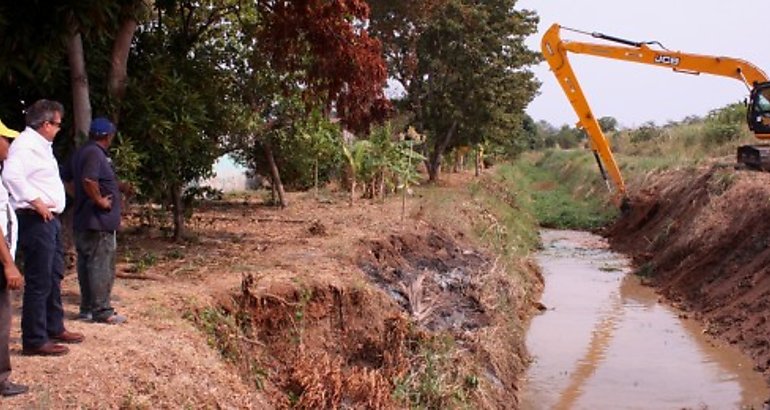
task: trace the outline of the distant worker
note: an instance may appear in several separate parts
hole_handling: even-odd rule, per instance
[[[22,310],[22,353],[26,355],[63,355],[69,352],[68,347],[58,343],[80,343],[85,339],[82,334],[69,331],[64,327],[64,313],[61,296],[61,283],[64,273],[63,247],[61,237],[61,225],[59,216],[64,209],[66,197],[63,184],[59,175],[59,167],[52,149],[53,141],[60,130],[64,109],[58,101],[38,100],[26,110],[26,129],[20,133],[11,147],[2,173],[2,177],[11,195],[11,203],[17,214],[19,225],[19,247],[22,252],[25,281]]]
[[[115,277],[116,249],[116,232],[120,226],[121,216],[121,186],[114,171],[108,151],[116,132],[116,127],[107,118],[95,118],[91,124],[88,142],[76,151],[68,166],[62,168],[62,176],[68,192],[75,197],[73,227],[77,253],[77,263],[78,279],[81,291],[80,318],[86,320],[92,320],[99,323],[120,324],[126,321],[125,317],[116,313],[111,304],[111,294]]]
[[[17,242],[17,220],[14,212],[10,205],[8,192],[0,179],[0,227],[4,240],[0,240],[0,265],[3,274],[0,278],[0,395],[6,397],[25,393],[29,390],[26,385],[17,384],[10,381],[11,368],[9,343],[12,318],[11,297],[10,290],[17,290],[22,288],[24,280],[14,262],[14,258]],[[0,120],[0,136],[5,137],[0,139],[0,162],[7,158],[11,140],[17,136],[18,132],[7,128]]]

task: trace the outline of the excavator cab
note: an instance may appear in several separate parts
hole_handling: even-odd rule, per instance
[[[765,140],[770,139],[770,82],[760,82],[755,84],[751,92],[747,109],[747,122],[750,130],[754,132],[755,137],[761,140]],[[770,144],[753,144],[747,145],[739,146],[737,150],[737,161],[740,165],[752,170],[770,171]]]
[[[755,85],[751,92],[747,113],[747,120],[749,128],[761,139],[766,139],[770,138],[770,82],[764,82]]]

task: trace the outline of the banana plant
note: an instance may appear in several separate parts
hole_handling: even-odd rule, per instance
[[[374,129],[367,140],[358,140],[351,143],[343,143],[343,150],[348,166],[351,183],[351,204],[355,197],[355,190],[359,182],[365,186],[365,196],[374,198],[378,197],[383,198],[386,193],[407,188],[409,184],[416,184],[419,180],[417,166],[426,158],[414,150],[414,141],[395,140],[389,124]]]

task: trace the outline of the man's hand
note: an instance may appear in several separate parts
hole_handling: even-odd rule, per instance
[[[112,204],[112,195],[109,195],[101,197],[97,204],[99,207],[105,210],[111,210]]]
[[[24,284],[24,279],[23,277],[14,263],[10,263],[4,267],[4,273],[7,283],[7,288],[12,290],[16,290],[20,289]]]
[[[43,202],[40,198],[36,198],[35,200],[31,201],[30,205],[31,204],[36,212],[38,213],[45,222],[52,220],[54,216],[50,210],[48,205]]]
[[[101,209],[109,211],[112,207],[113,198],[111,194],[110,195],[102,196],[100,188],[98,182],[94,180],[88,178],[84,178],[82,183],[83,189],[86,194],[96,206]]]

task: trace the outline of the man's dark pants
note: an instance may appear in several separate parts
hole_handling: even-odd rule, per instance
[[[78,279],[81,291],[81,302],[80,309],[81,313],[91,312],[95,321],[104,321],[108,319],[114,314],[114,310],[111,306],[110,297],[114,282],[115,274],[116,250],[116,237],[114,231],[103,231],[88,230],[84,231],[75,231],[75,240],[78,257],[77,262]]]
[[[64,272],[63,246],[61,240],[61,225],[58,216],[46,223],[38,214],[26,210],[17,212],[19,223],[19,248],[23,255],[24,262],[23,266],[25,282],[22,311],[22,347],[33,348],[39,347],[48,342],[49,336],[59,335],[65,331],[63,320],[64,315],[61,297],[61,282]]]
[[[7,287],[0,290],[0,386],[6,382],[11,373],[11,366],[9,346],[10,338],[10,330],[12,317],[11,298],[11,294]],[[4,274],[2,269],[0,267],[0,274]]]

